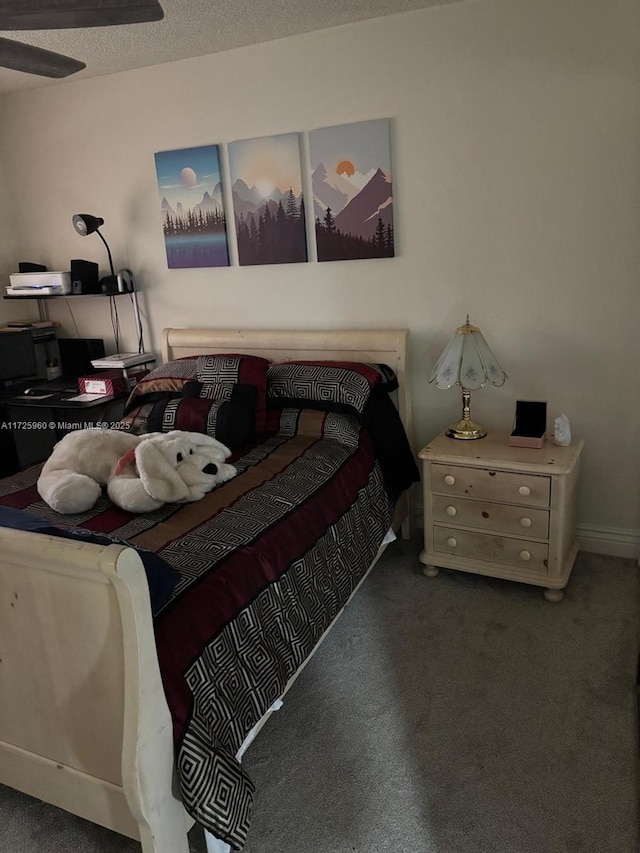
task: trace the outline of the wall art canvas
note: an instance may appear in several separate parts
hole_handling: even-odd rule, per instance
[[[209,145],[155,153],[156,174],[161,201],[162,221],[168,268],[216,267],[229,265],[228,242],[220,170],[219,145]]]
[[[292,133],[233,142],[228,145],[234,215],[240,265],[273,264],[303,262],[307,261],[307,250],[299,133]]]
[[[311,175],[318,260],[323,261],[386,257],[394,257],[393,195],[392,190],[390,146],[390,124],[388,119],[373,120],[318,129],[309,133]]]

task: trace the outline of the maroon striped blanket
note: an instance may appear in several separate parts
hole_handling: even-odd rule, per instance
[[[185,807],[204,827],[239,851],[246,840],[255,788],[234,756],[250,730],[283,692],[289,679],[306,659],[371,564],[390,525],[394,507],[369,434],[349,415],[287,408],[278,414],[278,431],[232,460],[240,474],[194,504],[168,505],[149,515],[132,516],[102,498],[91,512],[81,516],[58,516],[41,501],[35,488],[38,467],[0,482],[0,504],[22,509],[58,524],[80,527],[125,539],[132,545],[155,552],[181,574],[173,595],[155,617],[157,650],[166,697],[173,718],[178,776]]]

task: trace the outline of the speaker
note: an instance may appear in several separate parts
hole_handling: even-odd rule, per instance
[[[70,260],[71,293],[76,295],[100,293],[98,264],[90,261],[79,259]]]
[[[105,356],[105,348],[103,339],[59,338],[58,343],[62,372],[63,376],[76,378],[94,373],[96,369],[92,366],[91,361]]]
[[[30,262],[19,262],[19,273],[30,273],[45,272],[47,271],[47,267],[41,264]]]
[[[118,293],[118,277],[115,275],[108,275],[101,278],[99,284],[101,293],[110,295]]]

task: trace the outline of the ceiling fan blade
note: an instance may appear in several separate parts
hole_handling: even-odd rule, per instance
[[[64,55],[0,37],[0,66],[19,71],[52,78],[64,78],[85,68],[85,63]]]
[[[0,0],[0,30],[41,30],[109,26],[156,21],[161,20],[164,16],[164,12],[158,0],[23,0],[19,3],[14,0]]]

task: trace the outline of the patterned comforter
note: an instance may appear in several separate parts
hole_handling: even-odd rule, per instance
[[[254,787],[235,756],[248,733],[281,694],[371,564],[392,521],[394,504],[369,433],[350,415],[288,409],[277,413],[277,429],[262,442],[232,459],[240,474],[196,503],[181,506],[167,505],[152,514],[133,516],[117,508],[104,497],[92,511],[82,516],[58,516],[43,503],[35,490],[37,467],[0,483],[0,504],[21,508],[60,525],[77,526],[126,539],[130,544],[155,552],[179,572],[180,578],[171,598],[155,616],[157,650],[165,692],[173,719],[178,776],[185,807],[197,821],[236,850],[242,850],[248,831]]]

